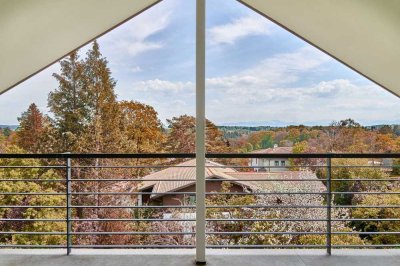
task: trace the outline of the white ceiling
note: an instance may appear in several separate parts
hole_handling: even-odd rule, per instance
[[[394,0],[239,0],[239,1],[276,22],[337,59],[350,67],[400,97],[400,0]]]
[[[396,95],[400,96],[400,0],[258,0],[238,0],[276,22],[296,34]],[[0,94],[33,75],[61,58],[73,50],[85,44],[159,1],[155,0],[57,0],[0,0]]]
[[[0,94],[43,69],[77,48],[82,46],[100,35],[159,1],[157,0],[54,0],[0,0]]]

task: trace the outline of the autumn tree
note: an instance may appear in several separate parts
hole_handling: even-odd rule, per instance
[[[178,117],[174,117],[170,120],[167,120],[168,124],[169,132],[167,140],[167,149],[172,152],[191,153],[195,152],[195,118],[187,115],[183,115]],[[223,139],[222,133],[218,130],[217,126],[207,119],[206,122],[206,148],[207,152],[212,152],[219,153],[228,152],[229,148],[227,147],[226,143]]]
[[[101,54],[98,43],[94,41],[91,49],[87,53],[87,57],[83,63],[84,77],[84,85],[86,101],[84,102],[88,117],[88,125],[83,131],[84,135],[79,142],[79,147],[80,151],[88,152],[107,153],[117,152],[120,140],[119,127],[119,110],[115,92],[116,81],[111,76],[111,72],[107,65],[108,61]]]
[[[122,101],[118,103],[121,115],[120,125],[124,141],[123,142],[123,148],[124,152],[133,153],[147,153],[158,152],[163,148],[162,144],[164,141],[164,135],[162,126],[157,113],[153,107],[136,101]]]
[[[29,107],[28,110],[23,113],[18,119],[19,123],[19,127],[17,133],[17,144],[22,148],[29,152],[36,153],[39,148],[40,138],[43,132],[43,119],[44,121],[43,115],[37,107],[33,102]]]

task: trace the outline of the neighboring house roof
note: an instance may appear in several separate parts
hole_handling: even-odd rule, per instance
[[[169,192],[178,190],[191,185],[195,184],[196,178],[196,159],[191,160],[187,161],[157,172],[148,175],[143,178],[143,182],[138,189],[141,191],[148,189],[152,187],[152,192],[157,193]],[[206,178],[211,178],[213,177],[229,179],[234,179],[226,173],[235,172],[237,171],[231,168],[225,167],[221,164],[206,160]],[[161,195],[151,195],[152,198],[160,196]],[[161,181],[163,180],[169,180],[167,181]]]
[[[249,153],[256,154],[292,154],[293,152],[293,148],[291,147],[273,147],[275,148],[271,148],[255,150]]]
[[[295,188],[302,187],[304,183],[311,183],[312,188],[308,191],[312,190],[317,192],[325,190],[325,186],[321,182],[307,181],[292,181],[288,182],[282,181],[261,181],[267,179],[288,179],[312,179],[319,180],[314,173],[301,171],[271,172],[266,173],[246,172],[239,172],[233,169],[218,163],[207,160],[206,163],[206,178],[214,178],[223,179],[253,190],[258,189],[267,189],[269,190],[282,189],[282,187]],[[163,197],[163,193],[177,191],[195,184],[196,176],[195,159],[193,159],[143,177],[143,181],[139,187],[139,191],[151,189],[150,191],[158,194],[151,194],[151,198]]]

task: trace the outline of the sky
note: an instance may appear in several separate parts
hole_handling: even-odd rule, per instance
[[[276,25],[236,1],[220,0],[207,1],[206,64],[206,116],[217,125],[284,125],[290,124],[325,125],[335,120],[351,118],[365,125],[400,123],[400,99]],[[164,123],[166,119],[184,114],[195,115],[195,0],[165,0],[98,39],[102,53],[107,59],[114,79],[117,80],[116,91],[119,100],[136,100],[150,105],[155,108]],[[0,96],[0,124],[15,125],[22,112],[26,110],[30,103],[35,102],[43,113],[48,113],[47,98],[49,92],[55,89],[59,86],[51,74],[60,70],[57,63]],[[80,54],[83,58],[88,47],[80,49]]]

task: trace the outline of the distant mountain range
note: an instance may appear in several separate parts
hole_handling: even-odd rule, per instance
[[[4,128],[8,128],[12,130],[14,130],[19,126],[17,125],[0,125],[0,129]]]
[[[218,123],[218,126],[228,126],[251,127],[258,127],[262,126],[269,127],[284,127],[292,125],[319,126],[327,126],[332,123],[331,122],[321,121],[310,121],[301,123],[297,122],[285,121],[276,120],[273,120],[269,121],[254,121],[232,122],[228,122]],[[386,125],[400,125],[400,120],[396,121],[385,121],[377,120],[375,121],[371,121],[367,122],[361,121],[355,121],[358,122],[363,126],[372,127]]]

